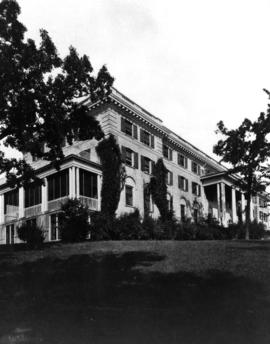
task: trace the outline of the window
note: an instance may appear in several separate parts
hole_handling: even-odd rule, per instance
[[[263,218],[264,214],[261,210],[259,213],[259,218],[262,222],[263,220]]]
[[[163,144],[163,155],[166,159],[171,160],[172,160],[172,149],[167,146],[168,145]]]
[[[181,190],[186,191],[188,191],[188,181],[185,177],[181,176],[178,176],[178,186]]]
[[[152,135],[148,132],[142,129],[140,131],[140,138],[141,142],[148,146],[152,146],[150,147],[154,148],[154,135]]]
[[[200,175],[200,167],[196,162],[192,161],[192,172],[196,174]]]
[[[130,136],[136,139],[138,138],[138,129],[136,125],[135,125],[130,121],[122,117],[121,118],[121,131]]]
[[[171,171],[167,171],[166,180],[166,184],[169,185],[173,185],[173,173]]]
[[[68,170],[65,170],[48,177],[48,201],[66,196],[69,194],[69,177]]]
[[[181,167],[187,168],[187,158],[183,155],[178,153],[178,165],[183,166]]]
[[[124,163],[128,166],[135,168],[138,168],[138,153],[137,153],[126,147],[122,146],[122,159]]]
[[[186,206],[182,204],[180,206],[180,211],[181,221],[184,221],[186,217]]]
[[[199,197],[201,196],[201,186],[198,184],[194,182],[192,182],[192,194],[193,194]]]
[[[18,189],[7,192],[7,193],[4,194],[4,212],[5,214],[13,212],[14,208],[14,207],[18,207],[19,203],[19,200]]]
[[[133,187],[131,186],[126,185],[125,189],[126,205],[127,206],[133,206]]]
[[[87,171],[80,169],[79,172],[79,177],[80,195],[83,196],[97,199],[98,198],[97,179],[97,175],[88,171]]]
[[[266,203],[264,199],[260,198],[259,199],[259,206],[263,208],[266,207]]]
[[[39,185],[34,185],[32,184],[25,187],[25,208],[40,204],[41,202],[41,186]]]
[[[150,159],[146,157],[142,156],[141,157],[141,169],[142,171],[147,173],[150,174],[153,172],[153,166],[154,162]]]
[[[149,187],[144,187],[144,211],[145,215],[148,214],[154,210],[151,207],[151,196]]]
[[[173,198],[168,192],[167,195],[167,199],[168,209],[169,211],[173,211]]]
[[[54,214],[53,213],[50,217],[50,240],[52,240],[52,241],[61,239],[60,227],[61,223],[60,222],[60,218],[58,213]]]

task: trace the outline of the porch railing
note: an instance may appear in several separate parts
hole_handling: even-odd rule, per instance
[[[81,201],[84,205],[89,206],[87,207],[91,210],[96,210],[97,212],[98,208],[98,199],[96,199],[84,196],[81,196],[79,197]]]
[[[40,215],[41,211],[41,204],[40,204],[38,205],[37,205],[25,208],[24,212],[25,216],[25,217],[29,217],[36,216]]]
[[[66,197],[59,198],[48,202],[48,210],[51,211],[60,209],[62,204],[66,202],[68,200],[68,196],[64,196]]]

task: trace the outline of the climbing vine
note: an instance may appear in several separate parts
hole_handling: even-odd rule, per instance
[[[110,136],[100,141],[96,148],[97,153],[100,158],[103,177],[102,187],[101,192],[101,212],[109,217],[113,218],[117,209],[120,198],[121,190],[123,188],[125,176],[125,170],[122,164],[120,148],[119,147],[114,136],[110,134]]]
[[[164,164],[162,159],[161,158],[154,164],[153,173],[153,177],[151,178],[149,186],[153,201],[159,209],[160,215],[162,221],[166,221],[172,217],[172,212],[169,210],[167,198],[167,186],[166,182],[167,174],[168,171]]]

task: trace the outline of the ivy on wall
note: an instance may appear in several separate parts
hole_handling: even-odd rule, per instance
[[[97,153],[100,158],[103,177],[102,187],[101,192],[101,212],[109,217],[113,218],[117,209],[120,198],[121,190],[123,186],[124,182],[125,174],[125,170],[122,164],[121,154],[119,145],[118,145],[114,136],[110,134],[110,136],[100,141],[96,148]]]
[[[149,187],[154,202],[158,208],[160,215],[162,221],[165,221],[171,218],[172,218],[172,211],[169,210],[167,196],[167,186],[166,182],[167,174],[168,171],[163,162],[163,159],[160,158],[154,165],[153,168],[153,175],[150,181]]]

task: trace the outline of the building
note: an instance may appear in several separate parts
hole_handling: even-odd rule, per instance
[[[226,227],[229,222],[237,222],[241,216],[244,221],[244,210],[246,205],[245,194],[235,186],[237,176],[226,176],[226,168],[209,156],[164,126],[161,120],[148,112],[115,89],[113,89],[108,101],[89,104],[90,114],[96,116],[100,122],[105,135],[112,134],[116,137],[122,151],[122,155],[126,166],[127,178],[120,200],[117,213],[132,212],[135,208],[139,209],[142,216],[146,211],[156,218],[159,214],[158,209],[153,203],[147,189],[153,166],[153,162],[162,157],[168,170],[167,182],[168,186],[168,202],[173,209],[178,220],[189,218],[196,222],[200,216],[210,214]],[[95,150],[97,140],[90,140],[81,142],[76,142],[71,146],[66,145],[63,149],[65,158],[60,171],[56,171],[48,161],[38,160],[29,154],[25,155],[26,160],[31,163],[38,176],[44,179],[44,185],[40,187],[30,187],[10,190],[4,180],[0,186],[0,244],[19,242],[15,229],[24,221],[35,222],[43,226],[45,237],[47,241],[59,240],[58,225],[58,215],[61,204],[68,198],[78,197],[94,211],[100,210],[100,194],[102,182],[102,176],[100,162]],[[269,212],[267,204],[268,197],[266,193],[253,197],[252,203],[251,220],[256,219],[262,222],[270,229]]]

